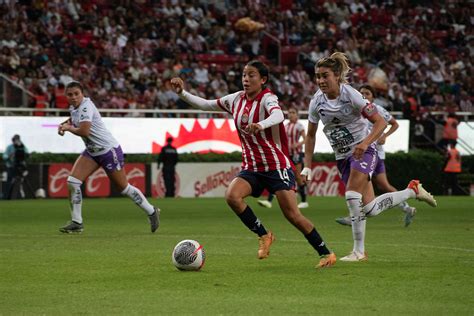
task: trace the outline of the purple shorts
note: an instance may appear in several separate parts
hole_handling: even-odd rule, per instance
[[[385,167],[384,160],[379,158],[378,159],[374,172],[373,173],[374,177],[375,176],[379,174],[385,173],[386,172]]]
[[[374,145],[368,147],[361,160],[355,160],[352,155],[345,159],[337,160],[337,166],[342,180],[347,187],[347,185],[351,169],[354,169],[370,176],[371,177],[374,171],[378,161],[377,152]]]
[[[118,147],[110,149],[109,151],[101,155],[95,156],[90,155],[85,149],[81,154],[83,156],[93,160],[98,164],[104,169],[106,173],[111,173],[123,169],[124,163],[124,157],[123,152],[120,145]]]

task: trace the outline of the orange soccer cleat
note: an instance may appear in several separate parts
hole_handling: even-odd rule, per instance
[[[275,239],[275,238],[272,232],[270,231],[269,230],[267,234],[260,237],[259,236],[259,240],[258,259],[264,259],[268,257],[270,252],[270,247]]]
[[[419,180],[411,180],[407,187],[408,188],[414,191],[416,195],[416,199],[426,202],[429,206],[435,207],[437,206],[437,202],[431,194],[425,190]]]

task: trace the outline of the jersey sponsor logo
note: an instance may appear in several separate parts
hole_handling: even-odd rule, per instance
[[[351,148],[349,147],[344,147],[346,148],[342,148],[338,149],[338,153],[340,154],[344,154],[350,151]]]
[[[94,197],[108,197],[110,194],[110,181],[103,168],[99,168],[91,175],[90,175],[86,181],[85,192],[87,196]]]
[[[48,197],[68,197],[68,192],[67,179],[71,172],[72,168],[72,164],[51,164],[48,169]]]
[[[350,145],[354,142],[354,137],[346,127],[342,127],[332,130],[329,136],[329,139],[332,147],[339,149],[340,148],[346,147]]]

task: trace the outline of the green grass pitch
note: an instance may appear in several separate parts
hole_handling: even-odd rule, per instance
[[[128,199],[86,199],[83,204],[85,231],[81,234],[63,235],[57,230],[69,219],[68,200],[0,201],[0,315],[34,314],[57,315],[75,314],[168,315],[194,314],[205,315],[228,314],[252,315],[337,314],[426,314],[473,315],[474,308],[474,199],[467,197],[438,197],[439,208],[434,209],[417,201],[411,202],[419,210],[412,225],[404,229],[401,210],[395,208],[368,220],[366,239],[369,261],[360,263],[339,262],[331,269],[315,270],[317,257],[302,235],[286,221],[275,203],[272,209],[260,208],[252,198],[249,202],[264,225],[275,233],[276,239],[268,259],[257,260],[256,255],[258,244],[256,236],[247,230],[222,199],[178,199],[152,200],[162,209],[161,226],[157,233],[151,235],[145,214]],[[335,223],[334,218],[347,214],[344,198],[310,198],[310,208],[303,211],[313,221],[327,243],[340,258],[352,250],[351,229]],[[208,257],[201,272],[180,272],[171,264],[171,252],[176,243],[184,239],[196,239],[203,245]]]

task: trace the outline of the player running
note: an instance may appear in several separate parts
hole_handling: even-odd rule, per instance
[[[151,228],[151,232],[155,232],[159,226],[159,220],[160,210],[151,205],[139,189],[128,183],[124,169],[124,156],[121,147],[117,141],[107,129],[98,110],[90,98],[84,97],[82,85],[78,82],[72,82],[67,85],[65,92],[69,104],[70,118],[58,126],[58,134],[63,136],[67,131],[82,138],[85,144],[86,148],[77,159],[70,174],[66,180],[69,188],[71,215],[72,219],[70,223],[59,229],[64,233],[79,233],[83,231],[82,205],[82,198],[81,185],[93,172],[102,167],[110,179],[117,187],[122,194],[132,199],[148,216]]]
[[[207,100],[191,94],[184,90],[184,82],[179,78],[173,78],[170,83],[180,98],[192,106],[205,111],[225,111],[232,115],[241,141],[242,151],[242,169],[229,186],[225,196],[227,203],[247,227],[259,237],[258,259],[264,259],[269,256],[270,248],[275,238],[272,232],[267,230],[244,199],[249,196],[259,197],[264,189],[275,194],[286,219],[303,233],[310,244],[320,254],[320,259],[316,267],[320,268],[334,265],[336,261],[336,255],[329,250],[312,223],[298,210],[295,192],[295,177],[288,156],[288,148],[287,139],[283,123],[284,116],[278,102],[278,98],[265,86],[269,77],[269,72],[266,65],[258,61],[251,61],[243,68],[242,82],[244,90],[223,97],[216,100]]]
[[[385,158],[385,153],[383,145],[385,144],[387,138],[397,130],[399,126],[397,122],[389,112],[382,107],[375,104],[379,113],[390,126],[389,130],[380,137],[377,141],[376,146],[378,157],[377,163],[372,177],[372,181],[377,187],[377,188],[383,192],[395,192],[398,190],[390,184],[386,174],[386,170],[384,162]],[[406,228],[410,225],[416,213],[416,208],[412,207],[405,201],[397,205],[402,209],[405,214],[404,220]],[[373,103],[375,96],[375,91],[373,87],[367,84],[360,88],[361,93],[368,101]],[[338,218],[335,221],[342,225],[351,225],[351,219],[350,216]],[[372,124],[369,120],[369,127],[372,128]]]
[[[348,208],[351,216],[354,245],[352,252],[339,260],[352,262],[368,260],[365,250],[365,238],[366,216],[370,215],[374,216],[410,198],[416,198],[436,207],[436,201],[422,186],[418,180],[411,180],[406,190],[388,193],[375,198],[371,178],[377,162],[376,144],[387,124],[377,111],[376,107],[362,96],[359,92],[346,83],[346,75],[350,70],[347,58],[345,54],[338,52],[317,61],[315,68],[316,78],[319,88],[311,100],[309,108],[307,135],[305,145],[305,165],[310,166],[315,145],[315,135],[320,120],[324,125],[323,131],[328,139],[335,153],[339,172],[346,188],[345,196]],[[311,180],[311,168],[305,167],[301,173],[306,181]],[[369,129],[368,120],[373,123],[373,128]]]

